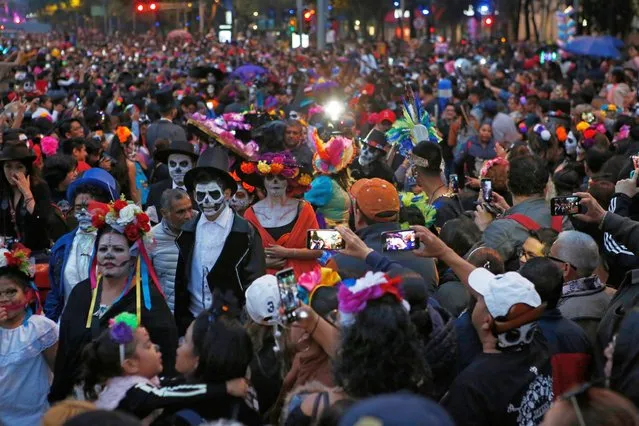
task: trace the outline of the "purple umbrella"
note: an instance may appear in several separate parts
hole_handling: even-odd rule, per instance
[[[251,64],[247,64],[242,66],[241,66],[231,73],[231,78],[238,78],[244,82],[250,81],[256,77],[267,73],[267,70],[260,66],[255,65]]]

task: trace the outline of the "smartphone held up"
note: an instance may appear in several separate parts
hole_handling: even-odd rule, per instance
[[[419,247],[419,240],[414,230],[400,230],[398,231],[391,231],[382,233],[382,248],[384,252],[397,251],[408,251],[417,250]]]
[[[294,321],[297,319],[296,312],[300,305],[297,295],[297,284],[294,271],[291,267],[278,272],[276,274],[277,283],[280,297],[280,315],[285,322],[289,323]]]
[[[341,234],[337,230],[323,229],[312,229],[307,231],[307,248],[311,250],[324,250],[337,251],[345,249],[345,242]]]
[[[581,198],[577,196],[562,196],[560,197],[555,197],[551,199],[551,216],[568,216],[585,213],[584,207],[580,205]]]

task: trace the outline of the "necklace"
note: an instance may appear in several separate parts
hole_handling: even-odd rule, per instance
[[[434,202],[434,198],[437,193],[440,189],[445,187],[447,186],[446,184],[442,184],[434,190],[432,194],[429,194],[428,204],[430,205]]]

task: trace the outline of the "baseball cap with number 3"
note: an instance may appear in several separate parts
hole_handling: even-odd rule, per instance
[[[264,275],[253,282],[245,292],[246,302],[246,309],[248,314],[254,322],[264,325],[274,325],[279,323],[278,309],[280,304],[280,296],[276,277],[273,275]]]

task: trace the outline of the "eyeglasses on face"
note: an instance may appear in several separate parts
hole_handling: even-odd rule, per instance
[[[573,264],[569,262],[563,260],[549,255],[550,256],[545,256],[549,259],[556,262],[567,265],[571,268],[577,271],[578,268]]]

